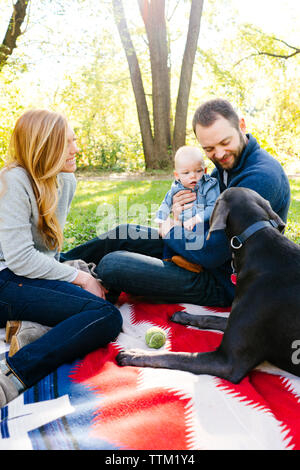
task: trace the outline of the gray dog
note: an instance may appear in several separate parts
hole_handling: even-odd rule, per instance
[[[182,324],[224,331],[221,344],[215,351],[200,353],[168,352],[148,352],[141,350],[121,351],[116,358],[120,365],[177,369],[199,374],[211,374],[238,384],[248,372],[264,361],[268,361],[274,365],[295,375],[300,377],[300,247],[288,239],[281,233],[285,225],[278,215],[272,211],[270,204],[254,191],[244,188],[229,188],[219,196],[210,220],[210,231],[225,229],[231,245],[233,261],[237,276],[236,293],[228,320],[211,315],[201,316],[191,315],[185,312],[176,312],[171,320]]]

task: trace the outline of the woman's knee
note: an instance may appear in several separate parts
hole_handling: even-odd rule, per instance
[[[107,302],[107,310],[106,327],[105,327],[107,331],[109,336],[108,340],[111,341],[115,340],[118,336],[122,329],[123,321],[123,319],[120,312],[114,305]]]
[[[102,333],[104,329],[110,331],[111,337],[114,338],[121,332],[123,323],[123,319],[121,314],[118,308],[108,301],[103,299],[98,298],[100,300],[92,301],[86,305],[86,311],[93,311],[95,316],[96,324],[95,322],[95,326],[99,320],[100,331],[101,329]]]

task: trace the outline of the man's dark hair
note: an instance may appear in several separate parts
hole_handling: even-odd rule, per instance
[[[223,99],[212,99],[202,104],[195,112],[192,123],[194,132],[195,133],[197,123],[198,124],[204,127],[208,127],[211,125],[221,116],[230,121],[234,128],[239,129],[239,118],[236,112],[232,106],[229,102]]]

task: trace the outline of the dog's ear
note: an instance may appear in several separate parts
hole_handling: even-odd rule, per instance
[[[265,199],[262,198],[262,203],[260,203],[261,207],[263,207],[263,209],[265,209],[270,219],[275,220],[278,226],[278,230],[283,233],[286,225],[283,221],[278,215],[278,214],[274,212],[269,201]]]
[[[227,218],[229,213],[229,206],[225,201],[225,200],[221,198],[217,199],[217,200],[210,218],[210,227],[209,232],[207,236],[207,241],[210,237],[210,235],[212,231],[221,230],[221,229],[225,229],[226,227]]]

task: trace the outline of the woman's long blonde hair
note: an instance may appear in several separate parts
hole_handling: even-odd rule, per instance
[[[30,178],[35,196],[39,212],[39,220],[38,227],[48,248],[60,250],[63,242],[63,234],[55,213],[58,201],[58,191],[57,176],[64,166],[66,156],[67,140],[67,132],[68,126],[66,118],[58,113],[45,110],[31,110],[24,113],[16,122],[11,138],[9,149],[9,157],[4,169],[8,170],[18,166],[25,168]]]

